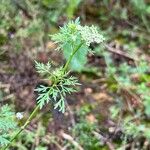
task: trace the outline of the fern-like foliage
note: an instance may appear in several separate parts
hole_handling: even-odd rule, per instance
[[[67,72],[68,66],[69,65],[73,70],[80,71],[82,70],[87,61],[87,53],[91,51],[89,47],[91,43],[100,43],[104,41],[104,37],[100,34],[99,35],[98,29],[94,26],[89,27],[87,26],[82,26],[81,27],[80,22],[78,17],[75,21],[72,21],[60,28],[60,32],[51,36],[54,41],[59,44],[58,49],[60,49],[63,51],[64,57],[67,61],[64,67],[56,68],[58,69],[53,69],[50,63],[44,64],[37,62],[35,62],[37,71],[47,79],[51,81],[51,85],[49,86],[44,86],[42,85],[36,89],[34,90],[38,92],[38,96],[37,101],[41,109],[46,103],[53,102],[54,104],[54,108],[60,110],[58,111],[64,112],[65,110],[65,99],[66,95],[76,91],[76,86],[79,85],[79,84],[76,78],[72,76],[69,76],[69,73]]]
[[[14,119],[14,114],[11,110],[11,108],[7,105],[5,105],[1,107],[0,110],[0,147],[8,144],[9,142],[10,130],[12,133],[12,129],[13,131],[16,127],[16,123]]]
[[[71,21],[62,27],[60,27],[60,32],[51,36],[54,41],[59,44],[59,49],[62,49],[64,57],[67,61],[70,56],[75,48],[81,43],[83,43],[79,50],[77,51],[70,64],[71,69],[77,71],[81,71],[84,67],[87,61],[87,55],[88,51],[92,51],[91,50],[89,47],[91,43],[98,43],[98,44],[104,41],[104,37],[99,33],[97,27],[93,26],[93,25],[89,27],[90,26],[82,26],[81,27],[80,22],[78,17],[75,21]]]
[[[51,70],[51,64],[49,61],[45,66],[45,64],[37,62],[38,61],[35,61],[35,65],[37,72],[44,76],[45,75],[51,75],[50,68]]]
[[[78,81],[75,77],[71,76],[68,76],[68,73],[63,72],[63,68],[61,67],[59,68],[58,68],[53,71],[51,71],[51,75],[49,77],[53,84],[49,86],[40,85],[37,89],[34,90],[38,92],[37,104],[38,103],[41,109],[46,103],[53,102],[54,106],[54,109],[58,109],[60,111],[64,113],[65,111],[65,100],[66,94],[71,94],[71,93],[76,91],[75,87],[80,84],[78,82]],[[43,73],[43,71],[41,72],[40,71],[41,70],[49,65],[49,63],[40,65],[42,64],[37,62],[36,63],[36,67],[38,72],[40,72],[42,75]],[[47,71],[48,72],[50,71],[50,67]]]

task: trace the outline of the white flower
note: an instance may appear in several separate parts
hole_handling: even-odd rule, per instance
[[[91,27],[85,26],[84,27],[79,25],[77,26],[79,27],[77,27],[81,34],[82,39],[85,41],[87,46],[90,46],[91,43],[98,43],[98,44],[104,41],[106,39],[102,36],[104,35],[99,34],[98,30],[96,29],[98,28],[92,25]]]
[[[17,119],[21,120],[23,117],[23,113],[19,112],[17,112],[16,115]]]

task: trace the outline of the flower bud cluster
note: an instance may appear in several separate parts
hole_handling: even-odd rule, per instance
[[[82,38],[86,43],[87,46],[90,46],[91,43],[97,43],[98,44],[104,41],[105,40],[103,36],[104,35],[99,34],[97,27],[96,27],[92,25],[91,27],[87,26],[84,26],[78,25],[78,29],[80,32]]]

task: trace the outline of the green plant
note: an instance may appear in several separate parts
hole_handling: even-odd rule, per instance
[[[60,44],[60,45],[58,49],[62,49],[63,51],[64,57],[67,61],[71,56],[71,59],[66,63],[69,63],[65,66],[65,70],[67,65],[68,68],[68,64],[70,66],[72,70],[79,71],[81,71],[84,67],[87,61],[87,53],[89,52],[93,52],[89,47],[91,43],[100,43],[104,41],[104,37],[100,34],[99,33],[97,27],[93,26],[90,27],[86,26],[81,26],[79,20],[77,18],[75,22],[70,22],[67,24],[62,28],[61,27],[60,33],[56,34],[55,33],[52,37],[52,40],[57,41],[55,42]]]
[[[81,145],[83,149],[90,150],[98,150],[100,149],[101,139],[97,138],[94,134],[95,131],[98,131],[98,126],[96,121],[94,122],[89,121],[86,117],[91,114],[91,112],[93,109],[95,107],[89,104],[85,104],[85,105],[76,110],[76,116],[78,119],[77,123],[75,124],[71,130],[71,134],[73,138],[74,136],[75,141]],[[76,147],[71,144],[69,144],[68,148],[74,150],[76,150]]]
[[[80,3],[81,3],[82,0],[71,0],[73,1],[68,1],[68,7],[66,8],[66,12],[69,19],[72,19],[75,11]]]
[[[8,144],[9,142],[10,137],[12,134],[10,133],[14,131],[15,128],[16,130],[17,125],[15,119],[15,115],[11,110],[10,106],[6,105],[5,105],[1,107],[0,110],[0,147]]]
[[[27,0],[23,1],[11,0],[4,1],[6,0],[1,0],[0,7],[0,20],[1,18],[0,25],[0,46],[4,46],[3,48],[4,50],[8,50],[5,46],[5,45],[9,45],[11,48],[11,52],[18,52],[22,50],[20,49],[30,49],[37,48],[41,50],[39,51],[43,51],[46,50],[45,44],[46,44],[48,40],[48,36],[47,32],[49,32],[49,28],[50,29],[52,33],[56,30],[57,22],[61,15],[68,16],[70,19],[70,17],[68,13],[72,12],[71,16],[73,16],[73,14],[80,1],[77,4],[76,1],[68,1],[66,4],[65,0],[60,1],[58,0],[43,0],[39,1],[33,0],[34,1]],[[31,43],[27,45],[26,42],[29,38],[31,42]]]
[[[46,77],[46,79],[51,81],[51,85],[46,87],[42,85],[34,91],[36,91],[39,93],[39,97],[37,99],[41,109],[47,102],[51,101],[55,102],[54,103],[54,109],[59,108],[59,111],[65,112],[65,98],[66,94],[69,94],[76,91],[75,86],[79,84],[76,78],[72,76],[69,77],[69,72],[67,71],[69,66],[74,70],[81,70],[86,62],[87,58],[86,59],[88,51],[92,52],[89,48],[90,44],[96,42],[96,43],[100,43],[104,40],[103,36],[99,34],[96,27],[92,26],[91,27],[85,26],[81,26],[78,18],[77,20],[76,18],[75,22],[72,21],[65,25],[64,27],[60,28],[60,32],[56,34],[52,35],[52,39],[57,43],[59,44],[59,48],[57,49],[62,49],[65,57],[67,61],[64,67],[57,68],[53,71],[49,71],[53,69],[51,69],[51,65],[52,64],[48,63],[46,65],[39,63],[36,62],[36,65],[37,71]]]
[[[96,124],[95,123],[91,123],[84,119],[85,120],[81,120],[79,121],[81,122],[77,123],[76,124],[72,130],[74,137],[76,137],[76,141],[79,143],[81,144],[79,145],[83,145],[83,148],[89,150],[99,150],[100,146],[100,142],[101,142],[99,139],[94,136],[93,132],[96,131],[97,127],[98,128]]]
[[[39,85],[41,86],[34,90],[37,91],[39,96],[38,95],[37,102],[38,104],[33,111],[27,120],[21,128],[10,141],[11,142],[15,140],[31,121],[38,110],[51,101],[55,102],[54,103],[54,109],[58,108],[61,112],[65,112],[65,97],[66,95],[75,91],[75,88],[78,83],[76,78],[72,76],[69,76],[69,66],[71,66],[72,68],[77,70],[77,66],[81,69],[85,63],[86,58],[86,54],[90,51],[89,47],[91,43],[98,43],[98,44],[104,41],[104,37],[98,32],[96,27],[94,26],[89,27],[87,26],[82,26],[81,27],[80,22],[78,17],[75,21],[72,21],[60,28],[60,32],[51,36],[54,41],[59,44],[59,49],[63,50],[65,57],[67,61],[65,65],[59,68],[57,68],[51,71],[51,65],[52,64],[48,63],[45,65],[41,63],[36,62],[36,67],[37,71],[46,77],[46,79],[51,81],[51,85],[47,86]],[[3,150],[6,150],[10,145],[9,143]],[[73,66],[75,65],[75,69]]]
[[[79,84],[76,78],[72,76],[70,76],[69,78],[68,73],[64,72],[63,68],[62,67],[58,68],[53,71],[50,72],[51,68],[50,63],[47,63],[46,65],[36,62],[36,67],[38,72],[44,75],[44,74],[48,74],[47,79],[51,81],[53,84],[49,86],[40,85],[35,91],[37,91],[39,95],[37,99],[38,103],[40,107],[40,110],[46,103],[53,102],[54,102],[54,108],[59,110],[60,111],[64,113],[65,111],[65,98],[66,94],[71,94],[71,93],[76,91],[75,86],[79,85]]]
[[[119,95],[116,99],[116,104],[111,107],[110,110],[110,114],[112,119],[117,121],[118,127],[120,131],[121,129],[122,135],[122,143],[123,145],[127,144],[128,140],[131,139],[135,142],[140,142],[140,140],[145,138],[148,142],[149,141],[150,133],[148,132],[149,124],[145,119],[145,116],[149,118],[150,114],[149,108],[150,108],[149,88],[148,83],[150,77],[148,73],[149,71],[149,65],[145,58],[142,56],[138,61],[134,60],[134,65],[130,65],[126,63],[122,63],[117,66],[118,67],[115,66],[111,57],[110,53],[104,51],[103,55],[104,55],[107,66],[106,72],[109,79],[113,80],[112,81],[110,88],[114,93],[114,91]]]
[[[31,149],[42,150],[47,150],[46,146],[44,145],[49,143],[52,142],[50,138],[49,139],[49,141],[47,139],[47,137],[53,137],[51,136],[53,135],[49,136],[48,136],[49,135],[45,133],[46,130],[41,121],[39,121],[36,128],[32,127],[32,125],[18,136],[17,141],[14,143],[12,143],[12,147],[16,149],[27,150],[28,150],[28,146],[31,145]],[[47,143],[46,141],[47,141],[48,141]],[[40,141],[40,145],[39,143]]]
[[[134,9],[136,14],[139,16],[140,16],[140,17],[143,22],[143,23],[145,26],[148,32],[150,32],[150,28],[149,23],[147,16],[150,15],[150,6],[147,4],[146,3],[144,0],[131,0],[131,2],[130,2],[132,5]]]

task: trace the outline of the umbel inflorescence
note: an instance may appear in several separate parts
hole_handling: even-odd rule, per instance
[[[80,22],[78,17],[75,21],[72,21],[65,25],[63,26],[65,27],[60,27],[60,32],[51,36],[54,41],[63,45],[60,46],[63,46],[67,42],[71,42],[73,44],[77,44],[76,42],[79,40],[85,44],[89,47],[91,43],[98,43],[98,44],[104,41],[105,40],[103,36],[103,35],[98,32],[98,28],[95,26],[94,25],[90,26],[84,26],[80,25]]]
[[[51,35],[52,40],[59,45],[57,49],[62,50],[65,60],[66,58],[66,63],[65,65],[55,69],[52,68],[50,63],[45,64],[36,62],[36,68],[38,72],[46,78],[46,79],[51,81],[51,85],[47,86],[41,85],[36,89],[34,90],[38,92],[38,95],[37,102],[41,109],[46,103],[52,102],[54,106],[54,108],[64,113],[65,111],[65,99],[66,95],[76,91],[76,86],[80,85],[79,84],[77,78],[69,75],[69,71],[68,68],[69,66],[71,70],[80,71],[81,71],[85,64],[87,60],[87,53],[91,51],[89,47],[91,43],[101,43],[104,41],[104,37],[99,33],[97,27],[93,26],[84,26],[80,25],[80,22],[78,17],[75,21],[72,21],[66,24],[62,27],[60,27],[60,32],[53,35]]]
[[[98,44],[104,41],[104,39],[103,35],[99,34],[97,27],[96,27],[92,25],[91,27],[87,26],[84,26],[78,25],[77,29],[78,29],[81,35],[83,41],[84,40],[85,41],[87,46],[90,46],[91,43],[97,43]]]

